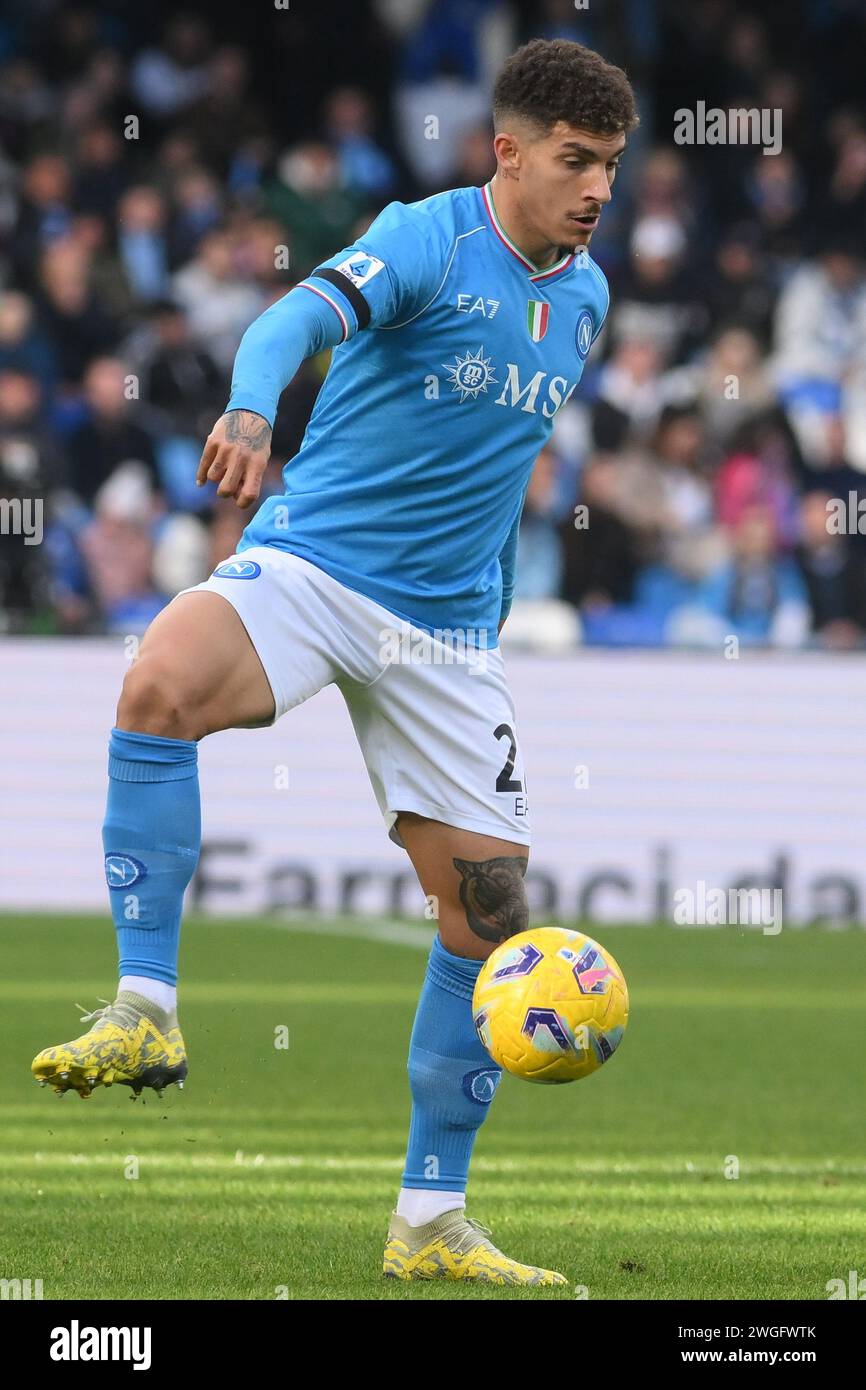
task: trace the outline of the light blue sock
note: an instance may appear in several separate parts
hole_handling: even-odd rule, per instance
[[[106,877],[110,891],[112,913],[118,937],[120,975],[145,976],[172,985],[177,982],[177,958],[183,898],[198,861],[202,840],[196,742],[113,729],[109,740],[109,787],[103,833]]]
[[[484,962],[459,958],[445,948],[437,934],[433,944],[411,1036],[408,1069],[413,1103],[407,1154],[402,1187],[454,1192],[466,1190],[470,1159],[477,1131],[485,1118],[501,1077],[501,1068],[493,1062],[477,1036],[472,1019],[471,1000],[475,982]]]

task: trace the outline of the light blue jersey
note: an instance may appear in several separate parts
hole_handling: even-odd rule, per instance
[[[531,470],[552,429],[554,416],[572,396],[607,312],[609,296],[605,277],[583,248],[540,271],[509,240],[496,216],[491,185],[453,190],[410,205],[391,203],[353,246],[338,253],[252,325],[239,350],[228,409],[254,409],[272,421],[278,394],[298,364],[278,361],[281,318],[288,333],[293,306],[310,305],[310,350],[338,341],[299,452],[284,468],[285,496],[268,498],[247,527],[238,549],[267,544],[293,552],[420,628],[474,632],[479,646],[496,646],[498,625],[510,607],[518,525]]]

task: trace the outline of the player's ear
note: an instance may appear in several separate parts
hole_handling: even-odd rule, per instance
[[[497,133],[494,139],[494,149],[497,161],[497,168],[506,177],[519,171],[521,160],[519,145],[515,136],[508,132],[502,131]]]

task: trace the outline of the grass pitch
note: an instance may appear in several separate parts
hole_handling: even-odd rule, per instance
[[[570,1288],[531,1290],[382,1280],[383,1238],[400,1179],[409,1112],[405,1054],[431,933],[410,924],[381,935],[360,923],[286,924],[191,918],[184,925],[180,1019],[191,1058],[186,1089],[132,1103],[124,1086],[59,1100],[30,1080],[29,1061],[39,1049],[83,1032],[73,1001],[89,1009],[114,990],[115,936],[107,919],[0,916],[4,1061],[0,1078],[0,1278],[42,1279],[45,1299],[521,1299],[826,1298],[826,1282],[866,1268],[866,1162],[862,1141],[863,1048],[866,1008],[862,934],[785,929],[777,938],[735,928],[622,927],[595,931],[618,959],[629,981],[633,1014],[620,1052],[596,1075],[568,1087],[538,1087],[506,1077],[476,1144],[467,1206],[512,1256],[565,1271]],[[288,1048],[274,1046],[287,1029]]]

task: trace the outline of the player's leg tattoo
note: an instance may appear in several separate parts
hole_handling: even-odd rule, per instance
[[[455,857],[452,861],[462,876],[458,892],[470,929],[483,940],[499,943],[528,928],[528,907],[523,879],[529,859],[516,856],[498,856],[485,861],[469,861]]]

